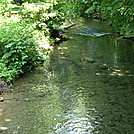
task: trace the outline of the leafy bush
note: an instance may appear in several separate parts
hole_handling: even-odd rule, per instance
[[[0,12],[3,16],[4,12],[9,11],[9,7],[11,3],[7,0],[3,0],[5,1],[1,1],[0,4]]]
[[[48,42],[49,37],[52,37],[52,34],[55,29],[59,29],[60,25],[62,25],[62,23],[64,19],[63,14],[55,10],[56,4],[57,5],[55,0],[55,2],[50,0],[47,1],[50,3],[25,3],[20,7],[19,12],[18,12],[20,16],[19,18],[19,22],[8,21],[13,19],[10,13],[8,18],[4,24],[2,19],[2,25],[0,25],[0,55],[0,78],[9,83],[10,83],[19,76],[19,75],[31,70],[31,69],[37,65],[38,65],[39,61],[42,61],[42,57],[38,54],[37,48],[39,42],[40,46],[43,46],[44,48],[46,41]],[[12,8],[8,2],[7,5],[2,8],[4,14],[2,15],[5,15],[5,13],[11,12]],[[35,37],[39,38],[39,40],[34,40]],[[39,47],[39,52],[41,48]]]
[[[43,31],[45,36],[49,36],[52,37],[53,30],[54,31],[58,29],[60,29],[61,24],[62,25],[65,18],[63,16],[65,15],[57,10],[55,10],[56,4],[46,3],[28,3],[30,4],[25,3],[22,8],[20,12],[19,13],[22,17],[23,15],[22,19],[24,19],[27,23],[31,23],[33,24],[35,29],[41,31]]]
[[[37,0],[39,1],[35,0],[12,0],[12,3],[15,4],[21,5],[21,4],[26,2],[31,3],[43,2],[48,3],[55,3],[57,1],[51,0]]]
[[[0,49],[0,57],[1,55],[0,62],[0,78],[9,83],[13,81],[15,78],[19,76],[19,75],[31,70],[31,69],[37,65],[40,60],[42,60],[41,56],[39,56],[38,52],[36,49],[38,45],[33,38],[33,29],[29,27],[31,26],[24,24],[26,23],[17,23],[13,22],[7,23],[5,22],[4,24],[0,26]]]

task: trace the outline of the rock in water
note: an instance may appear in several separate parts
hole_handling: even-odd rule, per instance
[[[0,102],[3,102],[4,100],[4,98],[2,97],[0,97]]]
[[[5,92],[12,91],[12,90],[9,85],[0,79],[0,94],[2,94],[5,90]]]
[[[85,60],[89,62],[92,63],[96,62],[94,60],[88,57],[84,57],[84,61]]]

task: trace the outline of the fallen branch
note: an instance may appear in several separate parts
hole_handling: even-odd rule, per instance
[[[130,36],[121,36],[121,38],[133,41],[134,43],[134,35]]]
[[[65,29],[63,30],[67,30],[72,27],[76,25],[76,23],[72,23],[74,24],[71,24],[67,26],[66,26],[61,27]]]

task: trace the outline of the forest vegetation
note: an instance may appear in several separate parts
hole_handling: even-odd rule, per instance
[[[100,19],[107,22],[108,24],[113,26],[113,27],[120,35],[129,36],[133,36],[134,34],[133,24],[134,18],[134,4],[133,0],[74,0],[3,0],[0,4],[0,64],[0,78],[6,82],[11,83],[17,78],[21,75],[29,71],[36,66],[46,60],[47,51],[46,47],[53,44],[60,39],[60,35],[57,31],[64,30],[61,27],[66,19],[71,18],[85,17],[94,18]]]

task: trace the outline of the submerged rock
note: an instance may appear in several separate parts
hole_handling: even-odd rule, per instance
[[[4,98],[2,97],[0,97],[0,102],[3,102],[4,100]]]
[[[2,92],[7,92],[12,91],[11,87],[5,82],[4,81],[0,79],[0,94],[4,93]]]
[[[86,57],[82,58],[86,61],[91,62],[89,63],[94,63],[96,61],[88,57]]]

